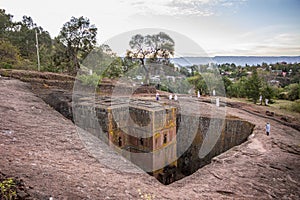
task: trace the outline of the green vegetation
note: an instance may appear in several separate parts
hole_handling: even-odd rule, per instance
[[[227,77],[232,80],[232,84],[229,86],[227,86],[227,95],[230,97],[244,98],[246,97],[253,100],[253,95],[257,97],[257,90],[261,96],[262,94],[263,102],[265,99],[269,99],[269,103],[273,103],[277,99],[284,99],[293,101],[300,98],[300,85],[299,87],[300,80],[300,63],[287,63],[283,62],[269,65],[263,62],[262,65],[252,66],[248,66],[243,68],[239,66],[237,67],[233,64],[223,64],[218,66],[221,73],[223,77]],[[256,86],[256,90],[250,89]]]
[[[93,25],[90,24],[89,19],[82,17],[77,18],[72,17],[70,21],[65,23],[62,28],[59,35],[53,39],[50,37],[49,33],[35,23],[31,17],[24,15],[22,20],[17,22],[13,21],[13,17],[11,14],[7,14],[4,9],[0,9],[0,68],[11,68],[37,70],[37,57],[36,34],[38,37],[40,62],[42,71],[63,72],[73,74],[78,70],[79,64],[91,50],[95,48],[96,42],[97,28]]]
[[[204,78],[203,79],[203,75],[202,75],[198,72],[196,72],[196,74],[194,76],[190,77],[187,79],[190,84],[194,85],[196,91],[200,91],[202,95],[203,94],[209,94],[208,86],[207,85]]]
[[[286,86],[285,90],[287,94],[287,98],[292,101],[296,100],[300,98],[300,83],[296,84],[298,83],[294,83],[292,84],[291,84],[287,86]]]
[[[253,100],[254,104],[256,104],[259,99],[261,93],[264,97],[265,94],[260,91],[262,87],[262,83],[260,77],[259,79],[258,74],[256,70],[253,70],[252,74],[248,79],[245,85],[245,89],[246,93],[245,93],[248,98]]]
[[[96,44],[97,29],[94,25],[90,25],[90,20],[81,16],[78,18],[72,17],[70,21],[65,23],[62,28],[57,39],[66,47],[65,52],[67,56],[69,63],[68,70],[70,73],[71,69],[75,74],[79,68],[79,61],[84,59],[94,48]]]
[[[9,179],[6,179],[1,182],[0,183],[1,195],[1,199],[10,200],[15,199],[16,195],[16,186],[14,180],[11,178],[7,178]]]
[[[88,72],[83,73],[79,77],[83,84],[92,86],[96,86],[102,77],[107,77],[112,79],[126,76],[129,79],[149,84],[151,79],[153,79],[152,84],[156,85],[159,89],[171,92],[186,93],[191,85],[202,94],[210,95],[212,90],[216,90],[217,94],[226,94],[228,97],[247,98],[254,103],[258,102],[261,95],[263,103],[267,98],[271,104],[280,99],[294,101],[300,98],[300,63],[286,63],[284,62],[272,64],[263,63],[256,66],[237,66],[233,63],[227,63],[216,65],[195,65],[183,67],[176,71],[170,59],[174,54],[174,49],[175,43],[171,37],[165,33],[161,32],[153,35],[144,35],[138,34],[133,36],[129,42],[130,49],[127,52],[125,58],[118,57],[108,45],[96,46],[96,38],[98,29],[91,23],[89,19],[82,16],[77,18],[73,17],[63,25],[58,36],[52,39],[47,31],[36,24],[30,16],[23,16],[22,21],[13,21],[13,15],[6,13],[5,9],[0,9],[0,68],[13,69],[37,70],[37,57],[36,34],[39,41],[39,51],[41,67],[41,71],[47,71],[65,73],[75,75],[81,67],[84,71],[87,65],[92,72],[92,75],[84,75]],[[162,77],[150,77],[153,71],[159,72],[162,65],[164,68],[164,73],[168,78]],[[216,70],[212,70],[212,68],[219,70],[220,74],[214,74]],[[221,75],[222,80],[219,79],[217,75]],[[297,109],[297,103],[292,107]],[[166,67],[170,67],[165,74]]]
[[[234,64],[228,64],[216,65],[220,72],[227,97],[246,98],[256,104],[259,100],[261,95],[262,99],[261,104],[265,104],[265,99],[269,99],[268,103],[271,104],[278,100],[286,100],[295,101],[300,98],[300,63],[283,63],[269,64],[263,63],[262,65],[241,67]],[[193,66],[187,67],[181,70],[187,77],[188,82],[194,86],[195,90],[199,90],[203,94],[209,94],[209,90],[221,88],[222,87],[211,88],[209,87],[210,83],[213,79],[206,74],[213,74],[209,69],[208,65],[202,65],[198,66]],[[285,108],[290,110],[294,109],[296,111],[298,108],[298,102],[295,102]],[[191,68],[192,73],[188,72],[187,68]],[[216,83],[214,85],[219,86]]]
[[[0,42],[0,67],[8,69],[12,68],[13,65],[17,65],[20,61],[20,57],[19,50],[8,41],[2,40]]]
[[[284,109],[289,111],[291,112],[295,112],[300,113],[300,101],[299,99],[297,100],[292,102],[288,101],[288,103],[282,104],[278,107],[281,109]]]
[[[85,75],[79,75],[78,78],[84,86],[85,85],[93,87],[96,87],[99,83],[101,80],[103,78],[95,73],[91,74],[93,75],[89,75],[83,74]]]
[[[123,66],[123,62],[121,58],[119,57],[115,57],[117,58],[113,59],[106,69],[105,68],[104,75],[106,77],[113,78],[117,78],[122,76],[124,73],[125,72]]]
[[[0,58],[1,66],[7,68],[15,68],[32,69],[36,68],[36,62],[37,58],[35,40],[36,32],[39,36],[39,45],[41,62],[43,66],[49,64],[51,54],[50,52],[52,44],[51,43],[51,38],[48,32],[44,31],[42,27],[38,26],[33,22],[32,18],[24,15],[22,21],[16,22],[12,21],[13,16],[4,12],[6,11],[0,8],[0,37],[1,41],[0,48]]]
[[[149,84],[150,77],[149,76],[150,72],[149,65],[145,65],[147,60],[149,64],[152,63],[161,63],[167,65],[171,64],[169,59],[171,55],[174,55],[174,46],[175,44],[173,40],[170,36],[163,32],[160,32],[160,33],[152,35],[148,35],[144,36],[140,34],[134,35],[131,39],[129,43],[131,50],[127,50],[126,57],[130,59],[134,59],[138,61],[144,69],[146,74],[145,80],[146,84]]]

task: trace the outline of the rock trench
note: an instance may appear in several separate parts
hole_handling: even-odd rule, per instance
[[[176,159],[174,159],[160,169],[151,170],[145,169],[149,174],[155,176],[162,184],[169,184],[192,174],[202,167],[210,163],[212,158],[224,152],[237,145],[239,145],[246,141],[248,136],[252,134],[254,125],[244,120],[230,116],[224,116],[224,118],[213,117],[208,114],[195,114],[194,110],[189,113],[181,113],[180,108],[178,104],[171,104],[176,110],[176,114],[173,120],[176,127],[176,145],[174,150]],[[118,146],[115,150],[122,154],[118,149],[122,147],[124,151],[124,145],[120,145],[117,137],[127,141],[131,141],[130,148],[126,149],[130,152],[139,149],[145,151],[145,146],[138,145],[138,140],[142,140],[137,136],[129,139],[125,132],[120,133],[120,124],[127,124],[127,118],[135,119],[135,122],[140,124],[138,129],[129,129],[137,134],[141,134],[140,127],[146,126],[142,124],[157,123],[149,115],[144,113],[155,112],[145,105],[153,105],[157,102],[136,98],[129,101],[139,101],[139,107],[134,109],[127,104],[124,106],[125,111],[119,108],[122,103],[114,102],[111,98],[105,97],[88,98],[83,95],[78,95],[75,98],[77,104],[75,105],[76,111],[75,115],[81,120],[75,120],[75,124],[102,140],[108,145],[113,146]],[[65,90],[59,90],[47,90],[38,94],[44,101],[58,111],[67,118],[74,122],[72,107],[72,93]],[[199,153],[205,140],[206,135],[215,133],[219,133],[218,137],[209,151],[204,157],[200,158]],[[113,124],[112,131],[117,132],[116,141],[112,143],[113,137],[109,139],[109,113],[111,109],[114,113],[114,109],[116,109],[115,114],[111,120]],[[127,159],[136,164],[143,169],[145,164],[135,160],[131,157],[127,155]],[[130,107],[130,116],[120,116]],[[150,133],[154,133],[162,130],[150,130],[146,129]],[[154,137],[150,137],[144,141],[150,140],[154,141]],[[203,103],[202,107],[207,107],[207,103]],[[165,108],[161,106],[161,110],[165,112]],[[163,115],[161,121],[166,121]],[[136,143],[132,142],[133,139],[137,139]],[[165,102],[160,104],[165,106],[167,103]],[[154,162],[154,157],[146,159],[150,159]],[[154,147],[150,145],[152,149],[152,152]],[[123,119],[115,119],[116,117]]]

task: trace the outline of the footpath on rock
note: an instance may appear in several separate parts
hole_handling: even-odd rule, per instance
[[[145,199],[146,194],[157,199],[300,199],[300,187],[300,132],[296,129],[272,119],[250,113],[237,106],[226,107],[227,113],[255,124],[253,135],[244,143],[229,150],[213,159],[211,163],[200,169],[192,175],[166,186],[161,184],[154,178],[145,173],[137,172],[127,172],[120,170],[114,170],[107,167],[90,155],[80,140],[73,123],[48,105],[32,91],[32,85],[15,79],[0,77],[0,181],[10,177],[17,181],[19,199],[64,199]],[[267,121],[271,123],[272,127],[270,136],[266,136],[264,126]]]

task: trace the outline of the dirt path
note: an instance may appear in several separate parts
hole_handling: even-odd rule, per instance
[[[156,199],[287,199],[300,199],[300,187],[300,135],[299,131],[270,120],[272,128],[270,137],[264,134],[265,119],[235,108],[226,108],[228,113],[250,121],[256,125],[253,136],[245,143],[228,151],[213,159],[212,163],[202,168],[192,175],[167,186],[161,184],[154,178],[144,173],[131,173],[110,169],[89,155],[79,139],[74,125],[32,93],[27,84],[16,80],[6,80],[2,78],[0,82],[0,171],[7,176],[18,177],[24,181],[28,187],[29,199],[48,199],[52,197],[56,199],[141,199],[138,190],[140,189],[143,194],[154,194]]]

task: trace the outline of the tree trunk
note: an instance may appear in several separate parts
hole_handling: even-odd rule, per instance
[[[150,77],[149,70],[146,66],[145,63],[144,58],[139,59],[141,60],[143,68],[144,68],[146,73],[145,76],[145,83],[143,84],[148,85],[150,84]]]
[[[146,66],[144,66],[144,67],[146,71],[145,79],[146,85],[150,85],[150,79],[149,68],[148,70]]]

